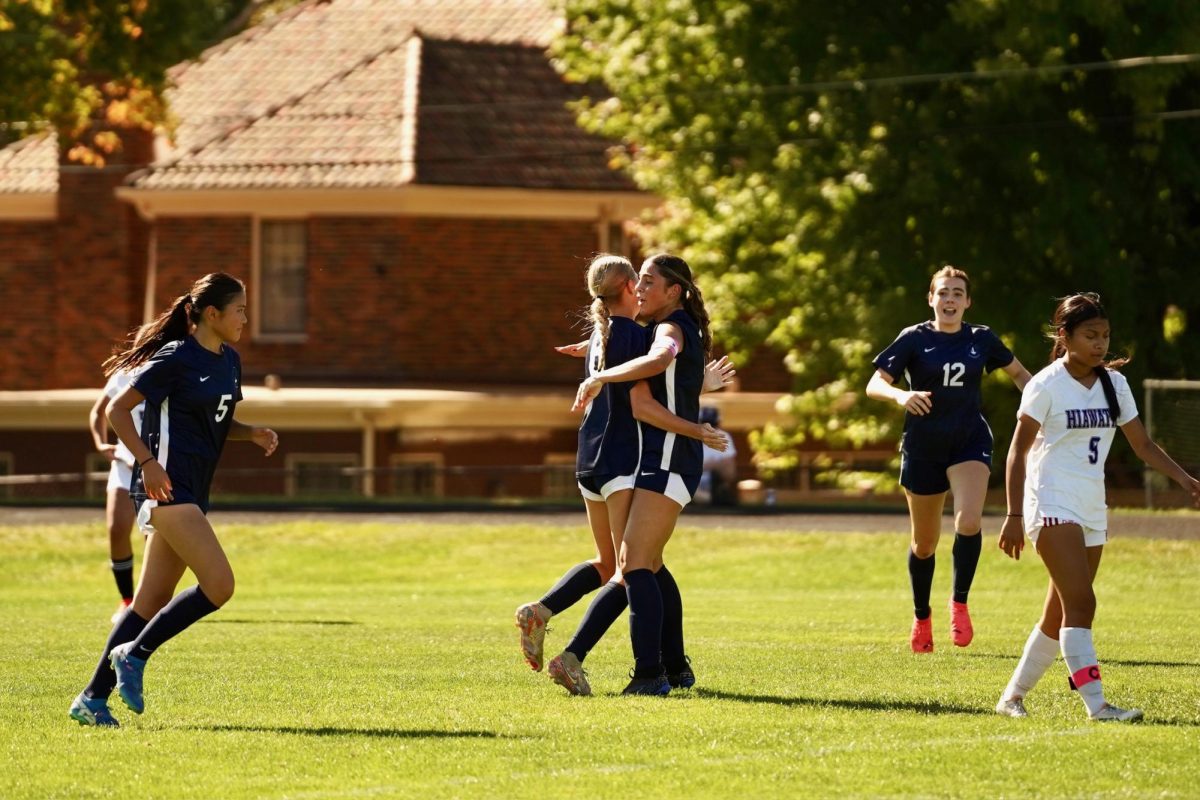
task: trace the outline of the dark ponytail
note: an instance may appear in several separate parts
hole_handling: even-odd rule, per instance
[[[1098,294],[1089,292],[1076,294],[1061,298],[1054,314],[1049,335],[1053,341],[1049,360],[1053,362],[1067,353],[1066,339],[1070,337],[1079,325],[1093,319],[1108,319],[1107,313],[1102,305]],[[1102,387],[1109,409],[1112,425],[1116,428],[1120,415],[1120,408],[1116,392],[1109,370],[1115,370],[1128,363],[1128,357],[1109,360],[1094,368]]]
[[[186,338],[191,332],[192,327],[201,321],[204,307],[212,306],[221,310],[237,295],[245,291],[244,284],[239,280],[225,273],[211,273],[196,281],[189,293],[177,297],[169,308],[152,321],[143,325],[135,331],[123,348],[118,348],[103,364],[105,377],[110,376],[116,372],[134,369],[152,358],[166,343]]]
[[[655,266],[668,284],[677,284],[681,286],[681,304],[684,309],[696,322],[700,330],[702,347],[705,361],[710,360],[713,342],[710,330],[710,319],[699,287],[695,284],[691,270],[685,260],[677,256],[666,254],[657,254],[646,259]]]

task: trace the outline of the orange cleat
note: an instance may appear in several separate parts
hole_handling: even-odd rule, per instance
[[[922,620],[914,618],[910,639],[910,644],[911,648],[914,653],[931,653],[934,649],[932,631],[932,624],[931,617]]]
[[[546,622],[539,612],[539,604],[535,602],[523,605],[517,609],[515,617],[516,625],[520,632],[520,642],[523,656],[527,664],[535,671],[541,671],[543,666],[544,650],[544,640],[546,632]]]
[[[960,647],[967,647],[973,639],[973,628],[968,609],[967,604],[951,600],[949,606],[951,621],[951,632],[954,645]]]

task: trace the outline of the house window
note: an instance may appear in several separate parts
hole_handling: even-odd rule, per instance
[[[570,498],[580,496],[575,475],[576,459],[576,453],[551,453],[544,456],[544,468],[543,493],[545,497],[554,498]]]
[[[444,492],[443,474],[444,470],[444,456],[439,453],[404,453],[392,455],[389,460],[390,468],[391,494],[399,496],[424,498],[441,497]]]
[[[302,338],[306,332],[307,248],[305,221],[261,221],[259,231],[258,276],[253,288],[257,305],[256,322],[258,335],[263,338]]]
[[[0,452],[0,477],[12,476],[14,470],[14,455],[10,452]],[[0,486],[0,497],[9,498],[13,497],[13,489],[12,485],[5,484]]]
[[[85,459],[85,472],[90,475],[84,482],[85,496],[89,498],[105,496],[107,488],[107,484],[111,463],[101,452],[88,453]],[[91,478],[91,473],[103,473],[103,477]]]
[[[288,496],[333,496],[354,495],[359,493],[360,477],[355,471],[359,465],[358,455],[350,453],[292,453],[285,456],[286,478],[286,492]]]

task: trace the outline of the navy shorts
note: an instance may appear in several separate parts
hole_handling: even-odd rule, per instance
[[[944,452],[931,454],[925,452],[914,454],[906,447],[902,447],[901,458],[900,485],[915,495],[934,495],[943,493],[951,489],[946,470],[954,465],[971,461],[979,461],[991,468],[993,439],[990,429],[986,424],[982,424],[960,443],[953,445]]]
[[[697,491],[702,475],[698,474],[681,474],[659,469],[649,469],[641,468],[636,476],[635,487],[655,492],[664,495],[678,503],[682,508],[689,504]]]
[[[623,490],[630,490],[634,488],[634,474],[618,476],[593,474],[584,476],[577,476],[577,484],[583,497],[589,500],[598,501],[604,501],[615,492]]]

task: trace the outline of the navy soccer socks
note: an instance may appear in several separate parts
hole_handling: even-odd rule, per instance
[[[677,673],[687,667],[684,644],[683,629],[683,611],[681,595],[677,584],[673,576],[664,564],[655,575],[661,594],[663,611],[661,645],[662,659],[668,673]]]
[[[582,662],[605,634],[611,626],[624,612],[628,606],[628,598],[625,585],[615,582],[609,582],[597,592],[585,613],[574,635],[565,649]]]
[[[952,551],[953,561],[953,602],[965,604],[975,575],[981,552],[982,537],[980,532],[973,535],[964,535],[960,533],[956,533]]]
[[[601,587],[600,572],[592,562],[584,562],[567,571],[539,602],[556,615],[569,608],[585,596]]]
[[[134,640],[148,626],[148,621],[142,618],[132,608],[123,614],[110,633],[101,658],[91,680],[83,691],[86,696],[93,699],[99,698],[106,699],[111,695],[116,683],[116,676],[112,668],[109,658],[112,649],[117,646]]]
[[[663,620],[663,600],[657,579],[649,569],[636,569],[624,575],[629,603],[630,615],[630,633],[635,662],[634,678],[656,678],[664,673],[661,655]]]
[[[915,617],[920,620],[927,619],[931,616],[930,597],[935,567],[935,555],[931,555],[925,559],[920,559],[910,549],[908,561],[908,566],[911,582]]]
[[[131,656],[144,660],[149,659],[156,649],[197,621],[218,609],[204,594],[198,585],[184,590],[175,596],[145,627],[137,637],[130,651]]]
[[[132,600],[134,587],[133,574],[133,555],[125,559],[111,561],[111,568],[117,588],[122,598],[127,604]]]

